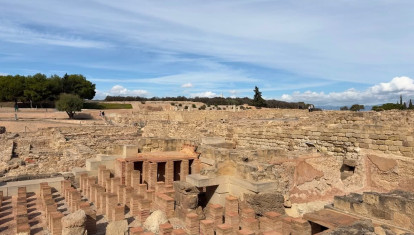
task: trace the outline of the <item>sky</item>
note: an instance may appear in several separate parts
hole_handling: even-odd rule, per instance
[[[0,0],[0,74],[12,74],[31,75],[42,72],[47,75],[82,74],[96,85],[97,99],[101,99],[108,95],[125,95],[152,97],[179,96],[193,97],[198,96],[253,97],[253,87],[258,86],[264,98],[291,101],[300,101],[322,105],[378,104],[398,101],[401,94],[406,101],[414,96],[414,0],[311,0],[268,0],[179,0],[160,1],[154,0],[124,0],[114,1],[104,0],[72,1],[32,0]]]

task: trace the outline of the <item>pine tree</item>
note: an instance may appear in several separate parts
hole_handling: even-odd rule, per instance
[[[266,107],[266,102],[262,97],[261,92],[260,92],[258,87],[256,85],[254,90],[253,90],[255,94],[254,93],[253,105],[256,107]]]
[[[402,95],[400,95],[400,105],[402,105],[403,104],[402,99]]]
[[[410,98],[408,109],[413,109],[414,108],[412,102]]]

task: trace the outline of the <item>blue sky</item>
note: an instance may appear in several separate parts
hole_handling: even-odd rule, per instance
[[[21,0],[17,1],[0,0],[0,74],[21,74],[28,75],[40,72],[48,75],[70,73],[82,74],[97,85],[97,99],[110,95],[171,96],[243,96],[253,97],[253,87],[258,85],[264,97],[292,101],[303,101],[323,105],[374,104],[397,101],[400,94],[407,98],[414,98],[414,26],[414,1],[386,0],[342,0],[328,1],[324,0],[270,1],[259,0],[193,1],[176,0],[162,1],[123,0],[119,1],[96,0],[82,1]]]

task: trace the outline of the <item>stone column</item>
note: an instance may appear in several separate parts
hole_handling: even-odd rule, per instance
[[[149,173],[148,184],[148,188],[151,189],[155,188],[155,185],[157,181],[157,163],[150,163],[149,166]]]
[[[114,177],[116,178],[111,178],[111,188],[110,192],[113,193],[115,193],[115,195],[118,190],[118,188],[120,184],[120,178],[118,177]]]
[[[182,181],[186,181],[186,176],[190,173],[188,172],[189,168],[189,161],[187,160],[182,160],[181,164],[180,175],[180,180]]]
[[[200,174],[201,166],[201,161],[198,159],[194,159],[191,167],[191,173],[194,174]]]
[[[132,170],[131,177],[131,187],[135,188],[133,189],[138,189],[138,187],[140,184],[140,171],[136,170],[134,170],[133,172]]]
[[[172,161],[168,161],[166,162],[165,177],[165,184],[168,185],[173,184],[174,170],[174,162]]]
[[[131,179],[132,173],[134,170],[134,163],[132,162],[128,162],[126,163],[125,174],[125,185],[129,187],[131,187]]]
[[[200,225],[198,217],[199,216],[195,213],[191,213],[187,214],[185,222],[186,224],[186,230],[188,235],[198,235],[200,231]]]
[[[113,209],[116,205],[117,207],[117,195],[113,193],[108,193],[106,199],[106,213],[105,213],[108,219],[110,219],[112,213],[111,213]]]

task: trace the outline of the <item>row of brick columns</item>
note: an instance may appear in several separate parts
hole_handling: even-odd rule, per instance
[[[61,182],[61,191],[64,196],[67,205],[70,212],[74,212],[78,210],[83,210],[86,215],[86,220],[85,229],[87,230],[88,234],[92,234],[96,233],[96,213],[91,207],[90,203],[82,200],[81,192],[76,189],[72,187],[70,181],[65,180]],[[95,184],[95,177],[90,177],[86,179],[82,178],[81,188],[85,187],[83,192],[87,192],[87,196],[95,195],[96,191],[92,190],[91,185]],[[86,190],[86,188],[89,189],[90,190]]]
[[[16,211],[15,213],[16,229],[16,233],[30,233],[30,227],[28,217],[27,204],[27,200],[26,187],[19,187],[18,190],[18,194],[14,207]]]
[[[106,167],[102,165],[98,167],[98,175],[97,184],[89,184],[87,179],[92,178],[83,173],[80,178],[80,186],[82,191],[87,192],[89,187],[95,190],[95,199],[92,201],[99,212],[107,216],[108,220],[115,221],[124,219],[124,210],[126,205],[130,210],[130,214],[143,223],[150,214],[150,211],[159,209],[164,211],[169,219],[174,216],[174,192],[172,184],[167,185],[165,182],[158,182],[154,183],[154,187],[149,189],[146,184],[141,184],[140,172],[133,169],[133,163],[126,163],[124,184],[123,185],[120,177],[110,177],[110,172]],[[172,234],[173,226],[167,223],[160,226],[160,234]],[[143,234],[143,227],[130,228],[130,234]],[[91,192],[89,196],[94,195]]]
[[[298,218],[294,218],[287,216],[283,216],[276,212],[266,212],[263,217],[256,219],[254,210],[250,208],[239,208],[238,198],[230,195],[226,197],[225,207],[217,204],[210,204],[208,210],[205,220],[199,220],[198,214],[192,213],[187,214],[185,222],[186,224],[186,234],[191,235],[201,234],[202,235],[229,235],[238,234],[243,235],[266,234],[276,234],[287,235],[294,231],[298,235],[310,233],[310,224],[305,220]]]

